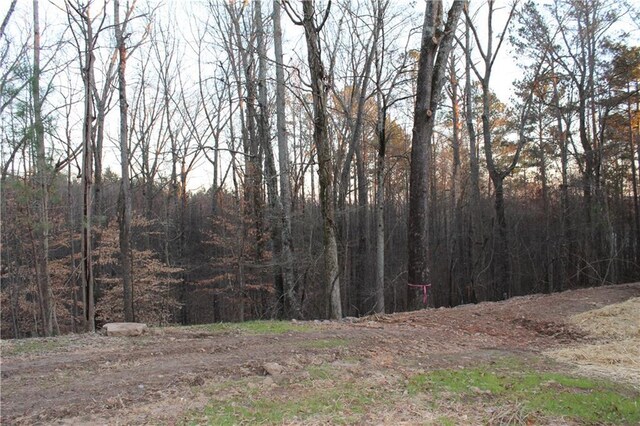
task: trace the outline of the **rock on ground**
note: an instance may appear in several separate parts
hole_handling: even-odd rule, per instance
[[[263,365],[263,368],[268,375],[273,376],[277,376],[283,373],[284,369],[282,366],[277,363],[273,362],[268,362]]]
[[[124,322],[120,323],[111,323],[105,324],[102,328],[107,336],[114,337],[118,337],[122,336],[126,337],[133,336],[139,336],[145,333],[147,329],[147,325],[142,323],[127,323]]]

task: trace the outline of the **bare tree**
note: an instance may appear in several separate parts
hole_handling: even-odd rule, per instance
[[[416,298],[416,289],[420,287],[425,295],[429,285],[428,220],[428,208],[427,204],[429,183],[431,140],[437,111],[445,78],[445,72],[449,55],[453,47],[454,31],[463,9],[464,1],[455,0],[450,8],[444,28],[442,27],[443,7],[441,0],[427,2],[423,25],[420,55],[418,63],[417,89],[414,116],[414,122],[411,157],[409,206],[408,229],[408,275],[407,302],[409,307],[414,307]]]
[[[278,152],[280,175],[280,184],[282,248],[282,256],[281,260],[282,270],[282,292],[280,296],[283,300],[283,315],[287,318],[291,317],[295,318],[302,316],[295,288],[295,279],[293,271],[293,244],[291,232],[291,182],[288,144],[285,111],[286,105],[282,39],[281,16],[281,7],[280,0],[273,0],[274,45],[276,68],[276,109]]]
[[[535,70],[532,74],[529,86],[523,95],[524,101],[521,107],[518,122],[518,138],[515,151],[510,162],[505,166],[500,166],[494,155],[493,140],[494,134],[491,123],[493,99],[490,84],[494,63],[506,36],[509,25],[515,12],[516,4],[512,5],[503,29],[499,36],[498,44],[494,47],[493,33],[494,1],[490,0],[487,4],[487,42],[485,47],[482,46],[479,35],[467,10],[465,10],[468,26],[472,33],[484,65],[484,73],[481,74],[473,61],[469,65],[481,83],[482,95],[482,131],[485,157],[488,171],[494,188],[495,231],[495,249],[494,260],[496,284],[494,288],[496,298],[508,298],[512,293],[512,283],[508,233],[504,201],[504,181],[513,171],[518,163],[522,149],[527,140],[526,133],[526,125],[529,120],[529,114],[535,87],[534,81],[538,78],[546,53],[542,52],[535,64]]]
[[[134,322],[132,265],[131,236],[132,204],[129,171],[130,166],[129,155],[129,149],[128,108],[126,88],[126,74],[127,54],[126,35],[127,25],[133,6],[127,11],[124,21],[120,23],[120,5],[119,0],[114,0],[114,27],[115,37],[118,54],[118,84],[120,119],[120,133],[119,137],[120,147],[121,173],[119,219],[119,238],[120,258],[122,270],[123,299],[124,303],[124,319],[128,322]]]
[[[33,0],[34,31],[33,50],[33,69],[32,84],[34,132],[36,149],[36,174],[39,194],[38,205],[38,222],[36,226],[36,242],[38,249],[36,257],[37,273],[44,331],[46,336],[53,336],[54,328],[58,328],[55,318],[55,310],[49,272],[49,186],[48,167],[45,154],[44,125],[42,114],[42,99],[40,91],[40,52],[41,46],[40,37],[39,0]]]
[[[334,319],[342,318],[342,310],[336,234],[335,211],[333,196],[332,156],[327,131],[327,93],[329,86],[328,79],[321,56],[321,48],[319,36],[331,10],[331,0],[327,5],[325,12],[319,23],[316,20],[316,9],[314,0],[303,2],[303,17],[299,16],[288,3],[284,2],[285,10],[295,24],[303,27],[307,46],[307,58],[309,66],[313,102],[314,122],[314,142],[317,152],[320,193],[320,201],[323,220],[324,276],[325,289],[329,298],[328,316]]]
[[[81,252],[82,259],[81,268],[81,276],[82,298],[84,310],[84,326],[86,330],[91,332],[95,331],[95,290],[93,248],[93,202],[94,192],[93,188],[94,178],[93,172],[94,152],[94,127],[93,123],[95,110],[92,98],[93,91],[96,86],[94,73],[95,51],[100,32],[104,29],[106,16],[104,12],[97,28],[94,32],[91,4],[81,4],[66,0],[67,14],[78,53],[84,90],[84,106],[82,136],[82,168],[81,175],[83,192]],[[73,31],[74,25],[79,28],[80,35]]]

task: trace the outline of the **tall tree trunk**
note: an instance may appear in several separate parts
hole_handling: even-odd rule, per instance
[[[123,299],[124,303],[124,320],[129,323],[134,321],[132,269],[131,234],[132,205],[129,172],[128,120],[128,108],[126,90],[126,73],[127,51],[125,33],[129,13],[126,13],[124,22],[120,23],[119,11],[120,7],[119,0],[114,0],[114,19],[115,37],[119,56],[118,77],[119,104],[120,116],[120,146],[121,174],[119,220],[119,241],[122,272]]]
[[[634,219],[635,237],[636,241],[635,246],[635,262],[640,265],[640,204],[638,196],[638,183],[637,170],[635,156],[635,136],[633,126],[633,120],[631,104],[631,98],[628,98],[627,103],[627,115],[629,135],[629,153],[631,161],[632,181],[632,187],[634,210]],[[631,93],[631,86],[629,82],[627,89]]]
[[[329,300],[328,316],[333,319],[338,319],[342,317],[342,310],[340,286],[338,256],[336,236],[335,209],[333,195],[332,152],[327,133],[327,113],[326,109],[327,91],[327,77],[321,57],[321,48],[319,36],[323,23],[318,26],[315,22],[315,0],[303,1],[303,17],[301,24],[304,28],[307,47],[307,53],[310,72],[314,117],[314,130],[313,137],[317,152],[320,196],[320,202],[323,220],[324,272],[325,286]],[[331,6],[329,2],[326,12],[327,15]]]
[[[293,245],[291,231],[291,198],[289,152],[288,146],[285,113],[285,90],[282,43],[281,14],[280,0],[273,0],[274,45],[276,68],[276,113],[277,125],[278,157],[280,173],[281,226],[282,256],[281,260],[282,270],[282,294],[278,295],[283,301],[283,314],[285,318],[301,318],[301,312],[295,289],[293,266]]]
[[[480,201],[479,172],[479,161],[476,131],[474,123],[474,118],[473,101],[471,79],[471,58],[470,29],[469,22],[466,20],[465,27],[465,112],[467,132],[469,136],[470,197],[469,218],[470,224],[468,238],[469,273],[470,279],[469,287],[465,291],[466,302],[477,303],[476,287],[477,287],[481,269],[483,238],[481,234],[481,225],[483,217]]]
[[[93,77],[94,55],[92,46],[93,40],[93,31],[89,6],[84,11],[82,18],[86,25],[83,78],[84,88],[83,147],[82,170],[83,204],[82,237],[81,241],[82,261],[81,277],[83,292],[83,301],[85,329],[90,332],[95,332],[95,310],[93,264],[92,239],[92,224],[93,194],[92,181],[93,175],[92,171],[93,157],[93,130],[92,125],[94,109],[91,96]]]
[[[357,246],[355,275],[356,291],[356,307],[359,315],[367,314],[371,309],[371,293],[369,284],[370,280],[368,264],[369,252],[369,204],[368,199],[369,195],[367,178],[365,171],[365,159],[366,151],[364,141],[360,141],[359,145],[356,151],[356,166],[358,199],[357,226],[358,241]]]
[[[36,151],[36,172],[38,187],[38,204],[36,234],[38,250],[36,254],[36,267],[39,268],[38,282],[42,308],[44,335],[49,336],[53,335],[55,320],[53,294],[51,288],[49,270],[49,226],[48,213],[49,193],[48,174],[44,142],[44,123],[42,117],[42,101],[40,93],[40,38],[39,15],[39,0],[33,0],[34,31],[32,91],[34,114],[34,128]],[[56,323],[54,328],[58,328]]]
[[[504,179],[510,175],[517,163],[523,145],[526,140],[523,133],[532,95],[531,90],[520,118],[519,139],[517,147],[511,163],[504,170],[500,170],[493,157],[493,145],[491,127],[491,102],[490,81],[494,62],[502,45],[507,29],[515,10],[515,3],[512,7],[504,28],[494,49],[493,22],[494,6],[495,0],[489,0],[487,4],[488,8],[487,17],[487,46],[483,49],[479,46],[484,65],[484,75],[480,76],[475,67],[474,69],[481,81],[482,91],[482,131],[487,169],[494,188],[494,207],[495,211],[493,268],[496,279],[493,287],[494,297],[505,298],[511,294],[511,270],[508,245],[508,240],[504,201]],[[476,31],[467,12],[467,24],[474,32],[476,40],[479,43]],[[542,62],[538,65],[535,76],[538,75]],[[470,64],[468,54],[467,56],[468,65]]]
[[[453,215],[448,238],[449,246],[448,261],[449,259],[448,270],[449,289],[448,302],[449,306],[453,306],[457,304],[459,291],[456,271],[456,266],[459,259],[459,253],[461,231],[462,217],[461,207],[459,198],[460,196],[458,187],[460,163],[460,109],[458,93],[458,78],[456,74],[455,63],[455,59],[452,54],[450,65],[450,93],[452,105],[452,152],[453,150],[451,181],[451,201],[450,210]]]
[[[493,157],[491,126],[490,121],[491,113],[490,104],[491,106],[490,95],[489,82],[491,74],[491,67],[487,61],[487,67],[482,85],[482,101],[483,105],[482,124],[485,157],[490,178],[494,188],[494,209],[495,213],[494,232],[494,249],[493,260],[495,282],[493,290],[495,298],[502,299],[508,298],[511,292],[510,268],[508,244],[507,229],[504,200],[504,180],[507,174],[498,170]]]
[[[563,119],[558,86],[558,78],[552,61],[553,85],[553,101],[556,119],[557,133],[558,142],[560,146],[561,178],[561,212],[560,261],[558,275],[559,278],[556,282],[555,291],[562,291],[568,280],[570,274],[567,273],[570,251],[569,247],[570,241],[570,232],[569,215],[568,211],[569,207],[568,182],[568,150],[566,134],[563,124]]]
[[[548,168],[547,159],[545,151],[545,137],[544,133],[545,129],[544,116],[545,111],[543,107],[545,100],[540,98],[537,103],[536,118],[537,116],[538,148],[538,166],[540,178],[542,206],[542,220],[544,223],[544,237],[545,241],[554,241],[550,234],[551,230],[551,222],[548,183]],[[544,257],[544,263],[542,280],[543,284],[543,291],[549,293],[553,291],[555,284],[555,270],[554,266],[556,262],[557,255],[556,244],[553,249],[545,250]]]
[[[254,5],[254,19],[256,31],[256,36],[258,60],[258,114],[257,119],[258,135],[265,158],[265,172],[268,200],[270,211],[269,218],[271,225],[271,237],[273,244],[273,256],[276,261],[273,268],[275,287],[279,295],[284,293],[282,258],[283,247],[282,234],[282,207],[277,188],[277,172],[270,137],[268,117],[269,113],[267,94],[267,85],[266,46],[262,15],[262,6],[260,0],[255,0]],[[281,305],[279,300],[275,306]]]
[[[426,295],[427,287],[430,283],[429,269],[428,236],[428,201],[430,165],[429,161],[435,116],[444,83],[444,72],[449,55],[453,47],[453,36],[464,2],[459,0],[454,1],[449,11],[445,28],[441,30],[443,9],[442,0],[427,1],[423,26],[420,56],[418,65],[417,89],[414,116],[414,121],[411,156],[408,231],[408,265],[407,308],[415,308],[419,287]]]
[[[376,165],[376,183],[375,206],[376,228],[376,268],[374,292],[375,298],[375,303],[373,309],[375,313],[385,313],[385,296],[384,292],[385,274],[385,229],[384,225],[385,175],[386,135],[386,107],[381,99],[382,97],[378,90],[378,114],[377,125],[378,149]]]

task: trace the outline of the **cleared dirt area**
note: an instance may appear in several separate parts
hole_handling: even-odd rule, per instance
[[[423,374],[439,369],[470,369],[486,365],[524,365],[543,371],[583,374],[574,363],[553,361],[543,353],[576,345],[593,344],[603,339],[578,327],[569,317],[640,296],[640,283],[636,283],[514,298],[508,301],[346,320],[338,322],[270,322],[248,326],[202,326],[153,329],[149,334],[135,338],[115,338],[98,335],[84,335],[2,342],[1,377],[1,424],[201,424],[238,423],[317,424],[337,423],[360,424],[468,424],[497,423],[572,424],[582,422],[540,414],[527,414],[517,404],[493,402],[491,392],[480,389],[472,407],[467,399],[418,391],[415,385]],[[640,383],[611,376],[612,383],[627,397],[638,402]],[[259,410],[277,412],[273,417],[255,418]],[[279,401],[298,401],[291,409]],[[277,371],[268,373],[270,363],[277,363]]]

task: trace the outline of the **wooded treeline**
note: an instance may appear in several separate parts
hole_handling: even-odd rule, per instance
[[[640,276],[640,206],[638,196],[640,145],[640,17],[632,5],[610,0],[554,0],[548,4],[427,1],[425,12],[390,0],[274,2],[181,2],[158,5],[139,2],[69,0],[45,4],[10,1],[0,28],[0,88],[2,223],[1,267],[2,337],[20,337],[95,330],[102,323],[118,320],[186,324],[266,318],[337,318],[420,308],[427,293],[429,306],[451,306],[532,293],[639,280]],[[521,71],[511,99],[501,99],[495,90],[508,84],[500,67],[502,57],[512,58]]]

